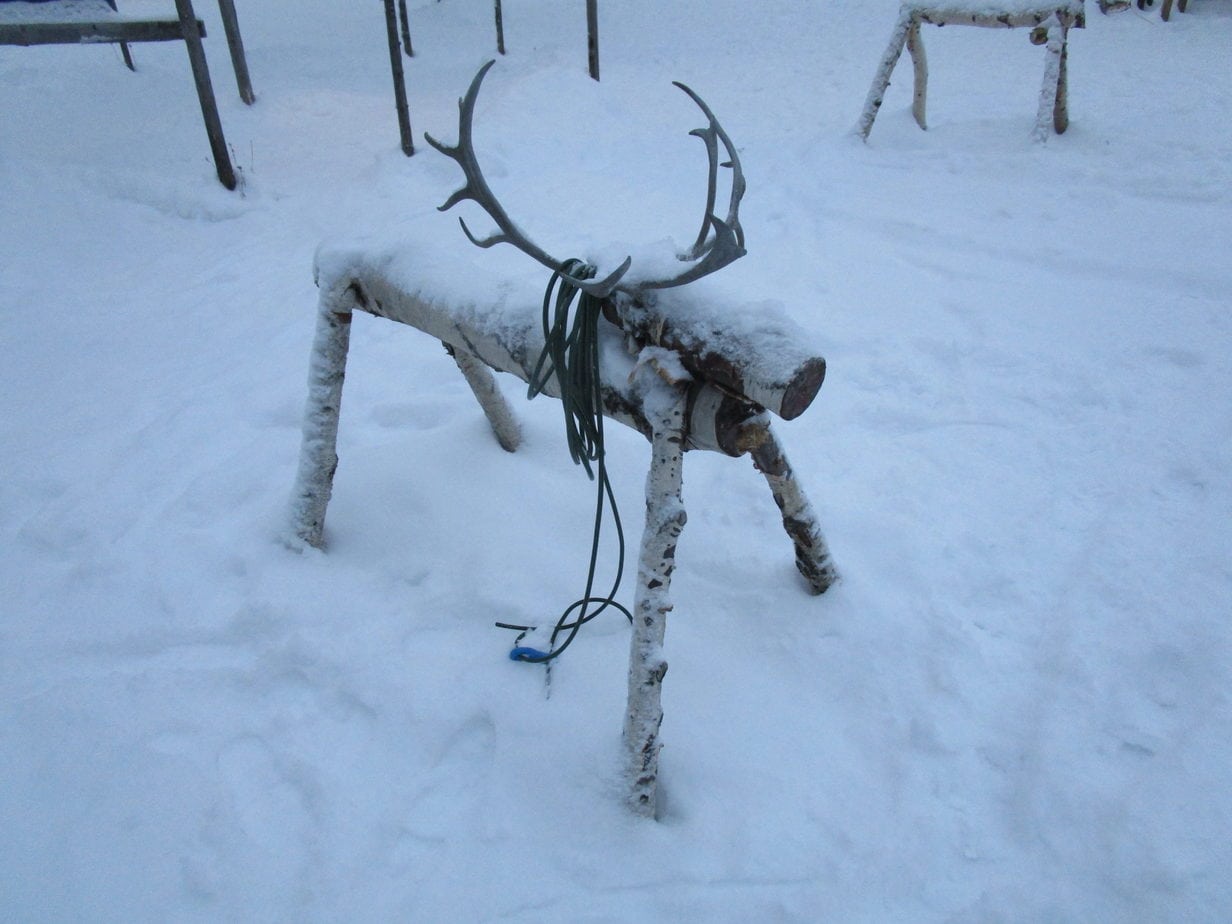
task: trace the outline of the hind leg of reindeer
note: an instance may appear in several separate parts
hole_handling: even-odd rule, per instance
[[[520,446],[521,434],[518,422],[511,408],[500,391],[490,368],[465,349],[458,349],[445,342],[445,349],[454,359],[485,414],[500,446],[508,452],[514,452]]]
[[[782,515],[783,526],[795,547],[797,568],[805,579],[812,593],[822,594],[839,579],[838,573],[812,507],[768,422],[760,442],[750,452],[755,466],[764,475]]]

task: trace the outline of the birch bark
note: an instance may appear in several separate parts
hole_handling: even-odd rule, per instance
[[[626,774],[629,804],[637,814],[652,818],[656,810],[660,726],[662,722],[661,685],[668,666],[662,652],[667,614],[672,608],[669,585],[674,568],[677,540],[687,519],[681,495],[683,458],[685,390],[665,385],[645,403],[652,408],[652,458],[646,485],[646,521],[641,543],[628,676],[628,700],[623,734],[626,756]]]

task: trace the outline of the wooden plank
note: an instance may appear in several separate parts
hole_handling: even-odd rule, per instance
[[[176,19],[135,21],[118,19],[109,21],[0,23],[0,44],[24,46],[56,44],[181,41],[184,37],[180,22]],[[198,38],[205,37],[206,33],[203,22],[197,20]]]

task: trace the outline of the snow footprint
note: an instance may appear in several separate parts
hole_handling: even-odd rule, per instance
[[[256,736],[247,736],[231,740],[218,756],[218,766],[230,796],[232,810],[241,830],[265,856],[267,862],[285,865],[289,874],[303,861],[303,849],[310,824],[309,801],[303,782],[287,772],[282,763],[264,740]]]
[[[409,809],[409,829],[415,838],[432,840],[456,837],[460,831],[467,831],[469,835],[480,834],[476,827],[485,824],[490,817],[486,810],[490,797],[489,784],[495,752],[495,728],[491,718],[485,711],[472,716],[448,736],[440,748],[427,775],[427,781],[413,799]]]

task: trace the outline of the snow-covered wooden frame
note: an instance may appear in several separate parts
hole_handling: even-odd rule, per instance
[[[710,450],[733,456],[749,455],[767,482],[795,550],[797,566],[812,593],[822,594],[838,577],[817,518],[770,425],[770,411],[792,418],[804,411],[820,383],[820,376],[811,377],[821,357],[796,343],[798,333],[785,321],[777,325],[759,319],[756,336],[745,337],[728,328],[720,351],[729,357],[721,372],[763,398],[766,406],[685,372],[670,349],[660,345],[644,347],[635,355],[622,349],[630,335],[605,319],[603,335],[614,348],[604,350],[602,395],[605,416],[635,428],[652,442],[646,489],[646,521],[641,542],[634,604],[624,736],[629,803],[638,814],[653,816],[656,804],[662,681],[667,669],[663,644],[677,539],[687,519],[681,491],[684,452],[688,449]],[[342,393],[353,314],[358,311],[412,326],[443,342],[479,401],[502,448],[513,452],[520,443],[519,425],[491,375],[497,369],[529,382],[544,342],[539,306],[510,304],[504,297],[486,309],[411,281],[398,256],[378,250],[343,250],[318,252],[317,275],[320,294],[299,465],[290,510],[292,542],[323,548],[325,515],[338,462],[337,441]],[[664,297],[664,308],[688,309],[691,296],[678,289]],[[558,397],[558,383],[552,378],[543,392]],[[689,330],[678,324],[677,342],[689,341]],[[798,383],[808,379],[807,394],[800,395]],[[668,327],[661,318],[650,321],[660,330]],[[500,280],[492,280],[492,293],[500,289]]]
[[[176,15],[154,16],[132,15],[117,11],[112,3],[76,3],[71,0],[52,2],[6,4],[0,8],[0,45],[90,44],[115,43],[120,44],[127,67],[135,69],[127,47],[129,43],[181,41],[185,44],[219,181],[230,191],[237,187],[237,179],[229,155],[202,42],[206,34],[204,24],[196,17],[191,0],[174,0]],[[240,96],[250,106],[255,100],[233,0],[217,0]]]
[[[893,71],[905,46],[912,57],[914,74],[913,117],[921,129],[926,129],[926,103],[928,71],[920,26],[924,23],[936,25],[969,25],[993,28],[1030,27],[1032,43],[1046,45],[1046,62],[1033,136],[1038,141],[1045,141],[1052,130],[1061,135],[1068,128],[1067,87],[1067,51],[1069,29],[1085,27],[1085,13],[1082,0],[1054,0],[1050,2],[1031,0],[908,0],[901,5],[898,20],[872,83],[856,129],[858,135],[866,141],[883,100]]]

